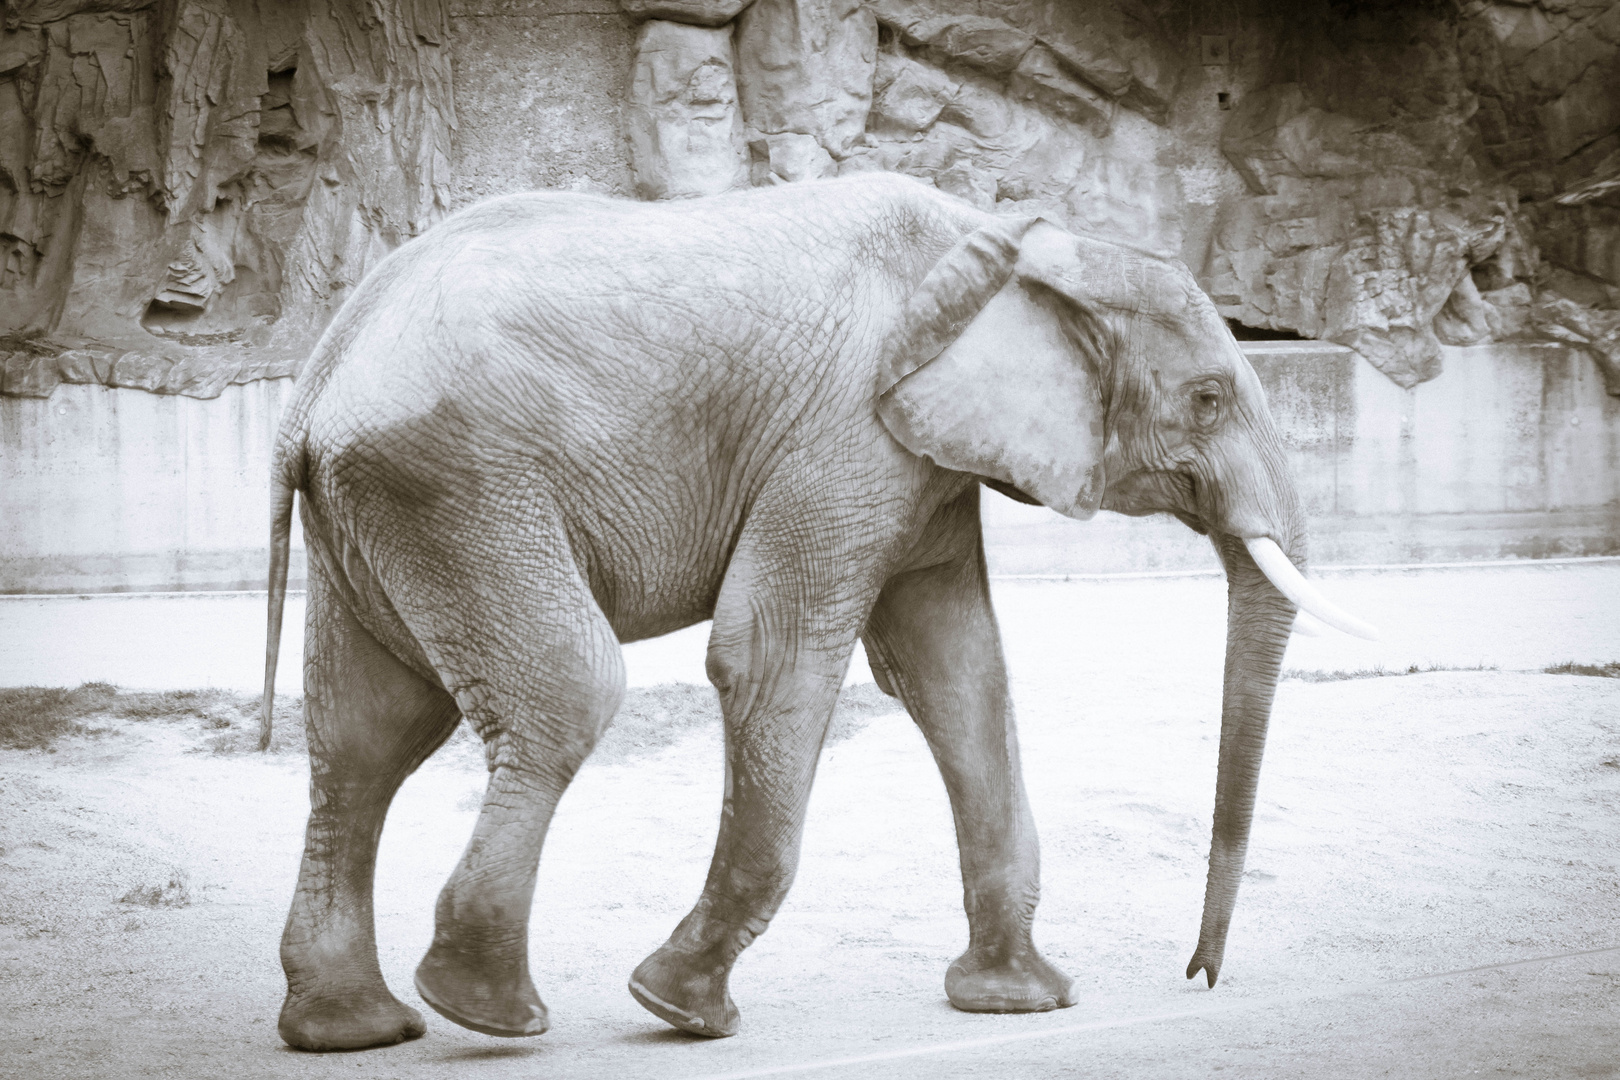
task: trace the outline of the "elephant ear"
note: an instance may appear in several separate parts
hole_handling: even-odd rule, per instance
[[[909,302],[888,347],[885,370],[878,383],[877,412],[892,435],[909,450],[947,468],[986,477],[1000,490],[1010,487],[1067,516],[1089,519],[1100,505],[1104,487],[1105,411],[1095,363],[1078,338],[1097,339],[1095,317],[1073,298],[1047,285],[1075,260],[1075,238],[1043,219],[1015,219],[985,227],[964,238],[932,269]]]

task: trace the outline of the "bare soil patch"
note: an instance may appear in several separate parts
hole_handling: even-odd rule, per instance
[[[555,1024],[542,1038],[505,1043],[430,1017],[425,1039],[385,1050],[322,1057],[286,1050],[273,1031],[284,988],[276,951],[302,844],[308,777],[295,712],[277,719],[278,753],[252,754],[257,698],[186,697],[175,719],[67,711],[27,738],[55,749],[0,749],[0,1077],[692,1077],[776,1070],[852,1056],[861,1062],[801,1073],[811,1077],[1473,1077],[1617,1077],[1620,1067],[1620,680],[1608,677],[1620,655],[1620,565],[1527,566],[1325,576],[1323,590],[1386,631],[1378,644],[1333,635],[1293,641],[1274,713],[1249,864],[1218,989],[1181,977],[1198,932],[1218,741],[1225,583],[1210,579],[995,583],[1030,794],[1042,841],[1044,891],[1035,934],[1050,958],[1079,980],[1076,1008],[1032,1017],[964,1016],[945,1004],[941,977],[967,937],[952,823],[938,774],[916,729],[869,687],[869,719],[823,754],[794,892],[733,978],[744,1026],[737,1039],[697,1042],[670,1031],[631,1001],[623,982],[697,898],[712,849],[724,777],[721,743],[702,669],[703,627],[626,648],[632,684],[642,688],[562,801],[541,865],[531,940],[532,967]],[[263,597],[0,600],[0,682],[256,688],[262,651]],[[410,975],[431,938],[434,897],[469,837],[485,779],[479,746],[458,737],[404,785],[384,832],[376,886],[380,964],[394,991],[416,1006]],[[290,606],[282,709],[296,707],[298,604]]]
[[[190,750],[221,754],[257,753],[260,696],[215,688],[158,692],[124,690],[100,681],[74,687],[0,687],[0,749],[54,749],[55,742],[66,737],[110,735],[122,730],[119,721],[166,723],[201,737]],[[618,714],[592,755],[597,762],[625,760],[668,748],[698,729],[719,725],[720,713],[714,692],[708,686],[672,683],[628,689]],[[869,682],[844,687],[825,741],[829,747],[854,735],[874,716],[893,711],[898,705]],[[303,754],[307,750],[301,696],[278,695],[275,701],[270,752]],[[456,748],[477,742],[477,736],[461,724],[450,741]]]
[[[1034,1017],[967,1017],[944,1005],[941,977],[965,939],[954,839],[942,787],[919,734],[873,687],[855,688],[821,766],[798,884],[775,924],[740,963],[734,986],[746,1025],[738,1039],[701,1043],[671,1032],[632,1003],[622,982],[695,900],[712,844],[723,777],[718,730],[707,687],[658,687],[639,692],[563,801],[542,864],[530,948],[555,1028],[542,1038],[508,1043],[461,1030],[429,1014],[430,1034],[416,1043],[354,1055],[306,1055],[283,1048],[273,1030],[283,988],[275,951],[301,848],[308,768],[295,747],[265,755],[245,752],[257,725],[248,696],[82,694],[100,705],[69,717],[51,749],[0,750],[0,1068],[22,1076],[705,1076],[1093,1022],[1108,1025],[1062,1037],[834,1068],[809,1075],[1184,1076],[1228,1068],[1243,1076],[1603,1076],[1620,1041],[1620,953],[1454,977],[1348,997],[1312,997],[1410,976],[1616,945],[1620,896],[1620,680],[1532,672],[1462,671],[1281,685],[1246,881],[1219,990],[1180,978],[1197,935],[1218,729],[1218,686],[1094,687],[1084,700],[1058,694],[1047,672],[1015,685],[1032,800],[1042,832],[1045,893],[1036,931],[1049,956],[1080,981],[1076,1009]],[[483,785],[482,754],[465,738],[446,748],[405,785],[385,832],[377,882],[379,953],[392,988],[417,1007],[409,976],[431,936],[432,900],[467,839]],[[294,701],[277,729],[297,731]]]

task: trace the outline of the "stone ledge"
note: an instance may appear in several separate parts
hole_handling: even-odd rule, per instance
[[[294,377],[302,365],[303,356],[282,352],[227,358],[214,354],[176,358],[156,352],[95,347],[64,349],[53,354],[31,351],[0,352],[0,396],[49,398],[60,384],[97,384],[115,388],[137,389],[157,394],[209,399],[218,397],[226,386],[261,380]]]
[[[1301,340],[1282,340],[1238,341],[1239,346],[1245,356],[1287,354],[1316,354],[1336,356],[1354,354],[1354,350],[1346,346],[1327,341],[1305,339]]]
[[[245,547],[219,550],[76,554],[0,557],[0,595],[54,595],[87,593],[263,591],[267,582],[269,549]],[[304,588],[307,578],[307,554],[301,547],[289,551],[289,588]]]
[[[1311,563],[1326,565],[1374,565],[1434,562],[1610,556],[1620,554],[1620,510],[1611,505],[1535,511],[1310,516]],[[1219,563],[1209,542],[1166,514],[1132,520],[1104,512],[1088,523],[1056,517],[1037,522],[984,525],[985,556],[992,576],[1197,571],[1218,571]]]
[[[216,355],[177,358],[147,351],[89,347],[63,350],[51,356],[29,351],[0,351],[0,396],[49,398],[60,384],[88,384],[204,399],[217,398],[227,386],[297,376],[304,358],[287,353],[249,356],[224,361]],[[1356,354],[1349,347],[1324,340],[1283,340],[1242,341],[1238,344],[1247,357],[1297,355],[1333,358]],[[1566,342],[1552,340],[1490,343],[1465,348],[1526,349],[1561,352],[1578,347]]]

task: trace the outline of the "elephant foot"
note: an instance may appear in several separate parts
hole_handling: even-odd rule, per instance
[[[740,1015],[728,991],[728,969],[700,965],[697,957],[661,948],[641,963],[632,975],[629,984],[630,994],[647,1010],[678,1029],[697,1035],[718,1038],[736,1034],[740,1026]]]
[[[423,1000],[443,1017],[463,1027],[494,1037],[512,1038],[537,1036],[549,1029],[548,1012],[534,988],[523,963],[481,964],[460,951],[434,944],[416,970],[415,985]]]
[[[1009,1013],[1038,1012],[1070,1007],[1075,1003],[1071,979],[1050,964],[1031,945],[1012,954],[977,954],[970,950],[953,962],[946,974],[945,987],[948,998],[955,1008],[968,1012]]]
[[[384,988],[377,992],[360,992],[344,995],[288,995],[278,1020],[278,1032],[285,1042],[296,1048],[313,1051],[351,1050],[393,1044],[419,1037],[426,1033],[426,1025],[420,1013],[399,1001]]]

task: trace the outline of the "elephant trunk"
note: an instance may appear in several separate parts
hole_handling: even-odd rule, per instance
[[[1211,988],[1216,984],[1244,865],[1270,712],[1283,657],[1296,611],[1294,604],[1273,585],[1251,555],[1243,540],[1229,534],[1215,534],[1213,538],[1225,568],[1229,587],[1228,622],[1220,744],[1212,842],[1202,922],[1197,950],[1186,971],[1189,979],[1203,969]]]

